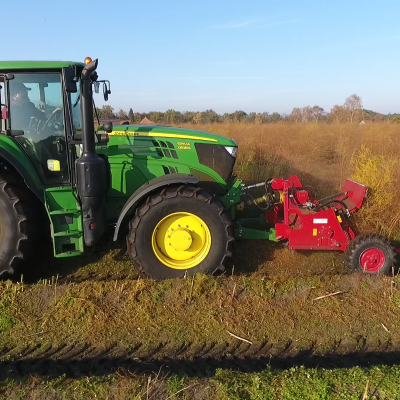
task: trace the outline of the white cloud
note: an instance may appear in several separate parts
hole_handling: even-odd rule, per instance
[[[278,20],[274,22],[264,23],[265,21],[273,19],[271,18],[260,18],[256,19],[252,19],[241,21],[234,21],[226,23],[215,25],[208,27],[211,29],[239,29],[257,25],[258,28],[265,28],[294,23],[300,21],[300,19]]]
[[[338,44],[327,48],[325,48],[330,50],[337,49],[346,48],[357,47],[361,47],[374,45],[386,42],[395,41],[399,40],[400,36],[396,34],[396,36],[383,37],[379,38],[369,39],[344,43]]]
[[[214,79],[212,80],[219,79],[266,79],[266,77],[252,76],[210,76],[206,77],[182,77],[172,78],[170,79],[183,80],[201,80]]]
[[[247,20],[240,22],[232,22],[216,25],[209,27],[212,29],[233,29],[244,28],[254,24],[260,21],[263,21],[260,19],[253,19],[251,20]]]
[[[213,65],[221,65],[225,66],[232,65],[237,65],[242,64],[242,61],[215,61],[210,63]]]

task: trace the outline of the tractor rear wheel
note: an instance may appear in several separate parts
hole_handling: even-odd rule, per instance
[[[186,275],[191,276],[198,272],[207,273],[214,273],[218,271],[224,271],[226,264],[231,257],[234,238],[233,224],[230,215],[221,202],[210,193],[198,187],[190,185],[168,186],[148,197],[146,201],[136,209],[135,215],[129,225],[130,230],[127,239],[128,252],[139,269],[155,279],[179,278]]]
[[[389,241],[383,236],[372,233],[368,234],[360,235],[350,242],[344,254],[345,263],[351,272],[363,272],[371,275],[386,274],[390,273],[395,264],[395,252]]]
[[[33,255],[39,235],[37,235],[38,224],[34,223],[37,221],[39,213],[35,207],[37,201],[21,179],[3,170],[0,174],[0,277],[2,278],[8,275],[15,275],[27,260]]]

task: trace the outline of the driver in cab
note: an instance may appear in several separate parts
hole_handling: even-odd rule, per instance
[[[23,83],[11,81],[10,84],[11,110],[12,125],[12,129],[17,130],[24,130],[30,127],[34,119],[40,121],[45,119],[45,113],[36,108],[34,104],[30,100],[28,94],[28,89]]]

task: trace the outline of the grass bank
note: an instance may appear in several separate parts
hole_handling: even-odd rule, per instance
[[[292,368],[285,371],[275,371],[268,369],[259,373],[247,374],[220,370],[212,377],[204,379],[191,379],[176,375],[162,377],[158,375],[138,376],[127,371],[119,371],[117,375],[85,377],[78,379],[69,379],[64,376],[54,378],[32,377],[22,380],[9,380],[0,383],[0,399],[8,400],[19,399],[31,399],[52,400],[64,398],[71,399],[121,399],[144,400],[256,400],[297,400],[301,399],[318,400],[378,400],[386,399],[395,400],[400,398],[398,382],[399,382],[400,368],[383,366],[364,369],[358,368],[329,370],[323,369]]]
[[[118,281],[73,283],[60,285],[45,281],[41,284],[29,285],[4,282],[0,284],[0,342],[3,348],[22,348],[26,346],[55,346],[63,344],[84,344],[104,349],[115,346],[131,349],[139,343],[151,346],[161,343],[167,343],[176,348],[185,343],[239,343],[230,333],[255,343],[266,341],[270,343],[283,346],[290,341],[295,349],[308,348],[313,345],[317,352],[326,352],[340,341],[359,343],[361,337],[372,343],[387,342],[400,343],[400,282],[398,277],[371,277],[360,275],[317,276],[288,279],[270,279],[258,276],[211,277],[199,275],[192,279],[170,280],[159,282],[144,279]],[[322,297],[333,293],[337,294],[327,297]]]

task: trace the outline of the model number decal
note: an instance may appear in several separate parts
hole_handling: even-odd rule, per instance
[[[190,143],[186,142],[177,142],[178,148],[178,149],[183,150],[191,150],[191,146]]]
[[[109,135],[114,136],[139,136],[139,132],[129,131],[114,131],[110,133],[109,134]]]
[[[313,221],[314,224],[324,224],[328,223],[328,219],[326,218],[314,218]]]

